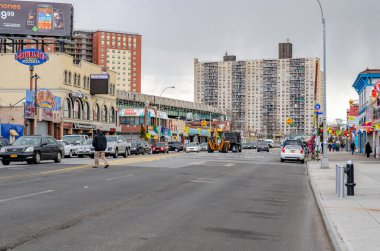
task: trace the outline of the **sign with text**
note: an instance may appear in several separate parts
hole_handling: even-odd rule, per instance
[[[48,36],[70,37],[72,35],[73,25],[73,4],[55,3],[45,2],[23,1],[0,0],[0,34]]]
[[[40,120],[48,121],[52,121],[57,123],[61,121],[61,98],[53,94],[50,90],[46,89],[40,89],[37,93],[37,106]],[[34,119],[35,115],[35,92],[33,91],[27,90],[26,93],[25,114],[24,115],[26,119]]]
[[[42,64],[48,61],[49,57],[46,53],[40,50],[34,49],[25,49],[27,50],[22,50],[18,52],[15,54],[15,58],[19,63],[30,66],[34,66]]]

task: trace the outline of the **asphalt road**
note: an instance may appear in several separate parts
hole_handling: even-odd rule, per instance
[[[242,153],[188,153],[143,156],[115,160],[108,169],[101,168],[95,169],[90,167],[91,159],[66,159],[60,164],[48,163],[32,166],[18,164],[7,167],[0,166],[0,250],[97,250],[229,250],[332,250],[324,225],[309,185],[305,165],[297,163],[280,163],[279,152],[259,153],[253,150],[246,150]]]

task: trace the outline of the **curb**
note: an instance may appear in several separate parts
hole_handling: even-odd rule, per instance
[[[307,163],[307,173],[309,178],[309,182],[311,186],[321,214],[323,219],[324,223],[326,229],[330,240],[335,251],[344,251],[349,250],[344,246],[345,245],[338,240],[342,240],[341,239],[335,229],[328,217],[324,208],[322,205],[322,197],[317,188],[315,183],[312,179],[310,175],[310,170],[309,163]]]

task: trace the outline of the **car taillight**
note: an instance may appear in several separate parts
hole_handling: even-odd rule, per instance
[[[302,148],[300,152],[302,155],[304,152],[304,150]]]
[[[282,148],[282,153],[285,153],[285,147]]]

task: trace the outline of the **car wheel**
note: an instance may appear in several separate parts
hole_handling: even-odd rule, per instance
[[[128,150],[126,148],[125,151],[123,155],[124,158],[127,158],[128,156]]]
[[[281,158],[281,162],[284,162],[284,160],[285,159]]]
[[[41,156],[39,152],[36,152],[34,158],[33,163],[36,164],[40,164],[41,158]]]
[[[62,159],[62,155],[60,151],[59,153],[58,151],[56,159],[54,159],[55,164],[56,163],[60,163]]]
[[[304,164],[305,162],[305,160],[301,160],[301,163]]]
[[[2,160],[2,164],[5,166],[10,165],[10,161],[6,160]]]
[[[257,150],[257,152],[260,152],[260,150]]]
[[[90,157],[92,159],[94,159],[94,154],[91,154]]]
[[[118,158],[119,152],[118,154],[118,149],[115,149],[115,154],[114,152],[113,158]]]

